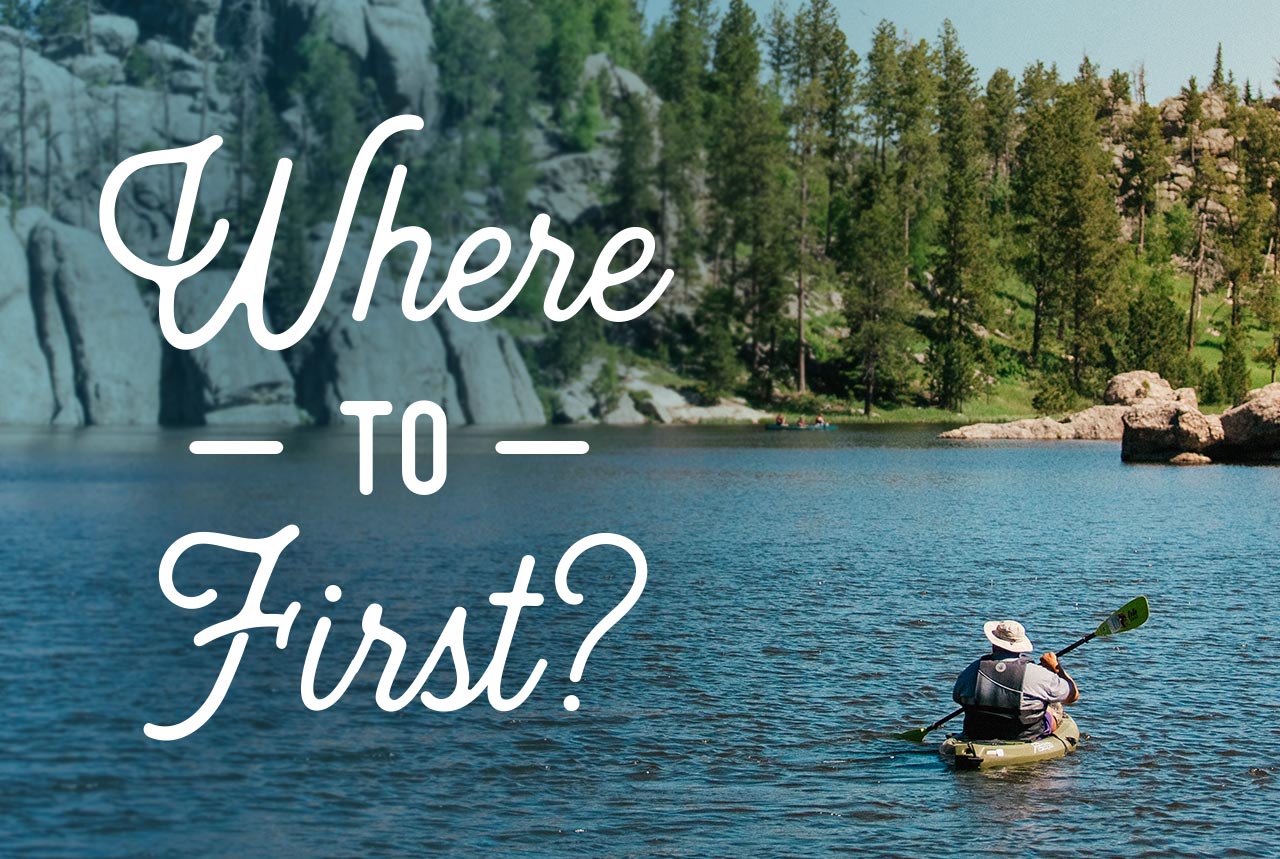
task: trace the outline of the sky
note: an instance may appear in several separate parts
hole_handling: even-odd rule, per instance
[[[869,46],[871,30],[885,17],[915,38],[934,39],[946,17],[955,23],[961,42],[984,83],[995,69],[1003,66],[1016,74],[1035,59],[1057,63],[1062,72],[1074,74],[1085,51],[1106,75],[1113,67],[1128,72],[1145,62],[1148,100],[1155,102],[1176,94],[1192,73],[1203,86],[1210,76],[1217,44],[1222,42],[1226,69],[1233,70],[1242,89],[1246,78],[1276,95],[1277,59],[1280,55],[1280,3],[1275,0],[1224,0],[1215,4],[1197,0],[931,0],[833,0],[852,46],[862,56]],[[657,20],[669,9],[669,0],[640,0],[649,20]],[[747,0],[764,22],[774,0]],[[793,12],[804,0],[784,0],[784,5]],[[712,0],[722,10],[728,0]]]

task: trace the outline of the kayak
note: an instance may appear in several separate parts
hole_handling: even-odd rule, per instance
[[[834,430],[838,429],[838,425],[830,424],[815,426],[808,426],[786,425],[782,426],[775,424],[765,425],[765,429],[769,431],[794,431],[817,430]]]
[[[1052,734],[1033,741],[1019,742],[983,742],[971,741],[956,735],[949,736],[940,746],[939,754],[948,765],[957,769],[972,770],[1026,764],[1062,757],[1077,750],[1080,737],[1078,725],[1071,716],[1064,714],[1062,722]]]

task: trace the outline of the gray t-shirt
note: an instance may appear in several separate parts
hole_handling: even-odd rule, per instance
[[[1063,702],[1072,694],[1073,686],[1069,681],[1034,662],[1026,664],[1023,681],[1021,710],[1037,712],[1041,711],[1050,703]],[[975,660],[963,670],[957,679],[953,691],[953,698],[959,703],[962,696],[971,698],[976,684],[980,660]],[[1015,655],[1006,658],[1017,658]]]

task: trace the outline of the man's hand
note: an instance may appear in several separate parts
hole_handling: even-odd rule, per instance
[[[1060,671],[1060,666],[1056,654],[1052,652],[1045,652],[1040,659],[1040,664],[1046,668],[1056,673]]]

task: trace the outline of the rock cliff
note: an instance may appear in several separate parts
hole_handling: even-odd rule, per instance
[[[24,200],[34,204],[0,220],[0,336],[6,357],[0,368],[0,424],[284,424],[339,421],[342,399],[436,400],[457,423],[530,424],[548,420],[516,338],[496,324],[461,323],[446,313],[412,324],[399,313],[400,280],[384,271],[367,319],[353,321],[350,300],[363,268],[371,224],[362,214],[350,250],[332,292],[333,304],[303,344],[283,355],[262,350],[250,338],[241,312],[207,346],[186,353],[164,344],[155,321],[154,287],[136,280],[112,259],[101,242],[97,213],[101,185],[112,166],[129,155],[223,135],[225,149],[210,162],[201,185],[197,224],[234,209],[249,180],[234,169],[238,102],[232,96],[244,63],[227,42],[229,33],[259,27],[266,67],[285,66],[302,36],[318,32],[347,54],[388,111],[417,113],[428,125],[398,152],[409,162],[429,151],[442,106],[431,5],[415,0],[276,0],[272,2],[165,4],[120,1],[101,4],[113,14],[93,14],[85,38],[42,45],[29,34],[0,26],[0,80],[13,96],[13,109],[0,112],[0,158],[15,178],[0,194],[10,212]],[[529,212],[545,211],[567,226],[592,219],[616,160],[606,145],[585,153],[570,151],[554,132],[534,129],[537,178],[528,196]],[[161,261],[166,254],[181,177],[160,169],[136,174],[120,197],[116,216],[125,242],[140,255]],[[234,276],[242,248],[228,247],[209,269],[180,286],[176,316],[186,331],[210,318]],[[639,77],[598,54],[586,59],[582,74],[615,94],[640,93],[656,111],[657,101]],[[277,117],[281,157],[309,132],[305,117],[292,109]],[[468,194],[463,233],[479,223],[503,223],[483,194]],[[326,241],[329,212],[316,212],[305,232]],[[435,289],[441,272],[435,255],[422,289]],[[443,233],[435,237],[438,249],[457,241]],[[517,241],[528,222],[509,228]],[[265,18],[247,22],[246,8]]]

